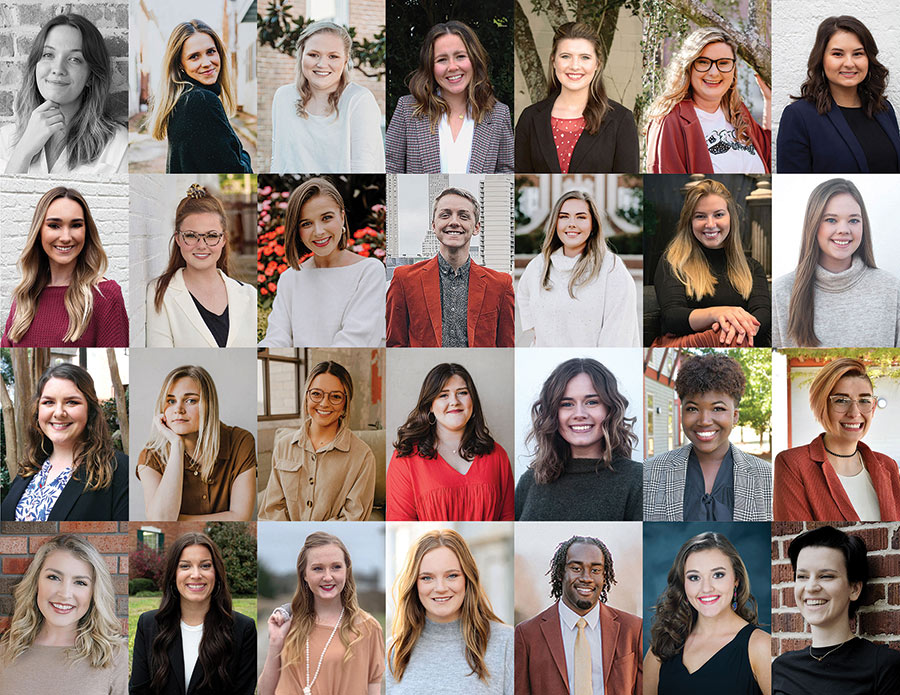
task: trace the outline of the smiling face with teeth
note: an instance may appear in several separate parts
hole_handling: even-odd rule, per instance
[[[861,208],[856,199],[850,193],[840,193],[833,195],[827,202],[818,229],[816,239],[820,251],[818,261],[819,265],[833,273],[845,271],[851,267],[853,256],[859,248],[865,232]]]
[[[323,430],[332,429],[336,431],[339,426],[339,421],[346,408],[346,395],[344,403],[339,406],[333,405],[327,396],[315,404],[307,394],[306,399],[306,412],[312,419],[313,424],[318,428]],[[307,391],[318,390],[328,394],[334,392],[345,392],[342,382],[338,377],[330,373],[321,373],[314,377],[310,383]]]
[[[601,65],[593,43],[587,39],[572,38],[559,40],[551,62],[557,79],[562,89],[566,90],[579,91],[590,86]]]
[[[46,557],[38,578],[37,605],[45,621],[41,631],[43,636],[50,629],[72,633],[72,644],[79,621],[87,614],[91,605],[94,577],[91,565],[67,550],[60,549],[49,553]]]
[[[85,212],[77,201],[69,198],[61,197],[53,201],[48,207],[40,232],[41,246],[48,259],[51,270],[51,277],[62,276],[69,278],[74,271],[77,260],[84,246],[86,237]]]
[[[343,551],[338,546],[331,544],[309,548],[306,558],[306,565],[303,571],[303,578],[311,592],[315,602],[329,602],[336,599],[340,602],[342,592],[346,583],[347,573],[347,567]]]
[[[564,254],[568,257],[577,257],[583,252],[589,240],[594,226],[594,222],[588,202],[578,198],[570,198],[563,203],[557,216],[556,227],[557,236],[562,244]]]
[[[606,575],[603,552],[599,547],[591,543],[574,543],[568,548],[564,570],[562,592],[561,598],[567,607],[580,615],[585,615],[598,603]]]
[[[439,546],[424,554],[420,563],[416,584],[419,599],[428,619],[434,622],[451,622],[458,619],[466,591],[466,578],[461,568],[461,564],[455,552],[447,546]]]
[[[690,395],[682,399],[681,409],[683,430],[698,455],[707,456],[711,459],[724,456],[729,447],[729,437],[739,418],[739,412],[736,404],[730,395],[719,391],[712,391],[703,393]]]
[[[686,598],[692,607],[702,616],[712,618],[731,610],[731,605],[738,582],[731,561],[723,551],[717,548],[708,548],[687,555],[684,565],[684,589]]]
[[[464,197],[453,193],[449,193],[442,196],[436,201],[432,224],[432,228],[438,241],[443,249],[452,255],[463,253],[467,254],[471,238],[479,233],[480,225],[476,220],[476,211],[471,201]]]
[[[433,68],[435,81],[443,94],[458,95],[465,94],[472,80],[473,68],[469,54],[465,44],[459,35],[452,33],[447,33],[439,36],[433,41],[434,64]]]
[[[310,36],[304,43],[300,66],[303,78],[313,91],[323,94],[330,94],[336,90],[341,80],[348,58],[343,41],[340,36],[330,31],[322,30]]]
[[[216,573],[210,549],[203,545],[188,545],[182,552],[178,561],[175,574],[175,587],[181,597],[181,603],[208,603],[216,585]]]
[[[846,557],[841,550],[831,547],[810,545],[801,549],[796,562],[794,592],[795,601],[804,619],[813,627],[813,631],[838,632],[846,630],[849,622],[849,612],[850,602],[858,599],[862,589],[862,582],[849,582]]]
[[[730,230],[730,215],[726,200],[717,194],[708,194],[699,199],[694,209],[691,219],[692,232],[699,243],[707,249],[719,249],[723,246]]]
[[[830,397],[827,412],[828,421],[825,425],[828,432],[826,445],[831,449],[839,452],[845,449],[849,451],[855,450],[858,443],[868,431],[877,408],[862,412],[856,402],[852,403],[846,412],[836,412]],[[873,389],[868,379],[858,376],[844,376],[837,383],[829,396],[839,396],[856,401],[863,397],[873,398]]]
[[[179,230],[180,234],[175,234],[175,241],[187,266],[192,270],[198,272],[204,272],[215,268],[223,251],[224,246],[227,242],[224,238],[211,248],[204,238],[191,247],[184,242],[182,235],[191,232],[198,234],[218,233],[223,235],[223,224],[221,218],[215,213],[204,212],[190,214],[185,217]]]
[[[89,410],[87,399],[74,382],[67,379],[53,377],[47,381],[38,401],[37,415],[39,428],[55,447],[70,449],[80,444],[87,425]]]
[[[582,372],[569,380],[558,406],[557,413],[559,433],[563,440],[569,444],[572,458],[601,459],[605,449],[605,436],[603,425],[609,412],[607,405],[603,402],[593,381],[587,373]]]
[[[330,265],[331,261],[338,259],[341,255],[340,247],[344,232],[344,212],[333,198],[328,195],[320,194],[312,197],[303,204],[300,210],[299,229],[301,242],[315,255],[316,266]]]
[[[845,31],[836,31],[829,40],[826,46],[822,61],[822,67],[832,93],[856,92],[858,85],[864,81],[868,74],[869,61],[864,46],[856,34]]]
[[[700,72],[692,66],[690,70],[690,77],[691,93],[694,104],[705,111],[713,113],[719,109],[722,100],[728,92],[734,81],[736,69],[724,73],[719,71],[714,63],[707,72]],[[697,57],[704,57],[714,61],[724,58],[734,59],[735,55],[731,47],[725,42],[719,41],[706,45],[702,51]]]

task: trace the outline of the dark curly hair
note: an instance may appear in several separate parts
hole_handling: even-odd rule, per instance
[[[877,60],[878,49],[872,34],[862,22],[854,17],[845,15],[829,17],[822,21],[817,30],[815,41],[808,60],[807,78],[801,86],[799,97],[791,96],[794,100],[805,100],[815,105],[818,113],[822,115],[829,112],[833,102],[828,81],[824,73],[823,62],[828,42],[835,33],[842,31],[856,35],[862,44],[868,60],[868,69],[866,77],[856,88],[863,108],[867,117],[872,119],[876,113],[887,109],[888,103],[884,96],[889,70]]]
[[[734,401],[737,408],[743,395],[746,381],[743,369],[737,361],[721,353],[711,353],[692,357],[681,366],[675,384],[677,394],[682,401],[688,397],[715,391],[728,394]]]
[[[850,583],[861,583],[863,589],[869,578],[869,569],[867,561],[867,547],[863,539],[856,535],[849,535],[842,531],[831,526],[824,526],[803,533],[794,538],[789,545],[788,553],[796,579],[797,560],[801,550],[807,547],[825,547],[839,550],[845,558],[848,579]],[[849,610],[848,619],[855,614],[861,602],[860,597],[849,603]]]
[[[606,545],[599,538],[587,536],[573,536],[558,545],[546,574],[550,577],[550,596],[557,601],[562,595],[566,561],[568,552],[573,544],[589,544],[594,545],[600,549],[603,555],[604,563],[604,577],[599,598],[600,603],[606,603],[608,591],[616,582],[612,556]]]

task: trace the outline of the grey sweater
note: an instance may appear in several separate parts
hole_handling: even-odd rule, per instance
[[[415,645],[401,682],[397,683],[388,667],[385,673],[386,693],[390,695],[461,695],[514,695],[514,632],[512,627],[492,621],[490,635],[484,658],[490,677],[487,683],[480,680],[471,670],[466,660],[464,642],[458,621],[447,623],[436,623],[426,619],[424,630]],[[388,666],[390,663],[390,645],[388,645]]]
[[[821,347],[900,347],[900,281],[893,275],[883,270],[866,266],[859,257],[854,257],[851,269],[838,273],[832,273],[820,266],[816,267],[814,298],[814,330]],[[777,279],[774,284],[773,321],[772,347],[799,347],[788,332],[790,299],[796,270]]]

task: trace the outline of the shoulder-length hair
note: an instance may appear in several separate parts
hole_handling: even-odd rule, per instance
[[[297,570],[298,584],[291,605],[292,620],[282,650],[282,669],[303,659],[301,655],[308,638],[316,624],[316,617],[314,597],[304,577],[308,562],[309,552],[313,549],[331,545],[335,546],[342,552],[346,568],[345,583],[341,593],[341,601],[345,615],[338,631],[339,637],[346,651],[342,661],[346,663],[351,657],[352,646],[363,637],[359,627],[368,614],[359,607],[350,554],[342,541],[337,536],[324,532],[314,532],[307,537],[297,559]]]
[[[322,20],[312,23],[300,34],[296,45],[295,86],[300,95],[295,104],[297,115],[305,119],[309,117],[305,107],[312,97],[312,91],[302,72],[302,60],[307,41],[315,35],[322,32],[333,34],[342,41],[346,58],[340,79],[335,90],[328,96],[328,103],[336,116],[338,112],[338,103],[343,92],[350,82],[350,70],[352,66],[352,40],[347,30],[343,27],[331,21]]]
[[[888,69],[877,60],[878,49],[872,34],[862,22],[854,17],[844,15],[828,17],[820,23],[808,61],[807,77],[800,89],[800,97],[790,96],[795,100],[805,100],[815,105],[819,115],[828,113],[831,109],[833,100],[823,65],[827,45],[834,34],[841,31],[854,34],[862,43],[868,62],[867,76],[857,87],[857,93],[866,116],[870,119],[888,107],[888,102],[884,96],[889,74]]]
[[[548,97],[560,93],[561,87],[553,64],[557,53],[559,43],[564,40],[571,39],[579,39],[586,40],[592,44],[598,61],[598,67],[589,87],[588,100],[583,113],[585,121],[585,129],[591,134],[595,134],[599,129],[604,117],[611,109],[607,95],[603,78],[603,69],[605,65],[605,54],[598,33],[590,26],[580,22],[568,22],[559,26],[554,33],[549,63],[548,78]]]
[[[651,650],[662,661],[667,661],[680,653],[686,640],[693,628],[698,615],[687,599],[684,587],[685,564],[689,556],[697,552],[716,548],[728,557],[738,583],[734,597],[737,607],[733,612],[752,625],[758,625],[757,601],[751,593],[749,577],[745,564],[733,545],[723,534],[715,532],[704,532],[690,539],[679,549],[668,575],[666,587],[656,602],[654,619],[651,629]]]
[[[49,283],[51,278],[49,260],[41,242],[42,228],[50,205],[61,197],[77,202],[82,209],[84,218],[84,245],[75,261],[75,267],[64,300],[68,321],[68,328],[62,340],[66,342],[75,342],[84,334],[91,320],[94,300],[93,292],[102,279],[107,267],[107,257],[101,243],[98,230],[85,199],[77,190],[60,186],[50,190],[41,197],[36,206],[28,236],[17,264],[22,279],[13,291],[16,311],[8,333],[9,340],[14,343],[20,341],[28,331],[34,319],[40,294]]]
[[[410,547],[403,567],[394,584],[393,591],[397,607],[392,626],[392,642],[389,652],[389,667],[398,684],[402,679],[417,641],[425,626],[425,612],[418,595],[417,582],[422,559],[430,551],[440,547],[446,547],[453,551],[458,558],[465,581],[465,590],[459,620],[465,646],[466,660],[473,673],[482,681],[488,682],[490,674],[484,657],[490,635],[491,622],[502,622],[494,613],[489,600],[480,583],[478,567],[464,538],[456,530],[444,529],[427,532]]]
[[[838,433],[833,426],[828,416],[829,398],[840,380],[845,377],[861,378],[869,382],[870,388],[874,388],[872,380],[868,375],[865,363],[858,359],[850,358],[838,358],[829,362],[819,370],[812,382],[809,392],[810,407],[815,418],[825,429],[829,433],[834,435]]]
[[[198,438],[194,452],[191,457],[200,467],[199,474],[204,483],[211,483],[220,444],[219,404],[215,384],[209,372],[199,365],[183,365],[172,370],[165,378],[158,396],[153,417],[164,412],[166,408],[166,399],[175,382],[182,378],[191,378],[197,381],[200,389],[200,406]],[[171,446],[162,433],[153,426],[151,436],[145,447],[156,452],[165,468]]]
[[[318,376],[322,374],[330,374],[339,379],[344,390],[345,394],[344,410],[338,421],[341,426],[344,420],[348,415],[354,389],[351,375],[347,369],[338,362],[328,360],[320,362],[313,367],[310,371],[305,382],[301,400],[301,415],[304,422],[310,417],[307,411],[306,404],[306,394],[311,387],[313,380]]]
[[[82,39],[82,54],[90,70],[88,78],[81,96],[81,106],[68,128],[66,139],[68,150],[68,165],[70,169],[96,161],[114,135],[117,128],[122,126],[112,114],[109,96],[111,86],[112,66],[109,52],[102,36],[93,23],[79,14],[65,13],[50,19],[42,28],[32,43],[24,69],[22,83],[16,95],[14,107],[16,122],[14,139],[17,143],[24,134],[33,111],[45,101],[37,86],[36,67],[43,54],[45,42],[51,30],[58,26],[72,26],[80,32]]]
[[[752,275],[742,246],[738,208],[729,190],[720,182],[710,179],[703,179],[687,191],[674,236],[664,251],[663,261],[668,263],[675,278],[684,285],[687,296],[698,301],[705,296],[714,294],[717,281],[710,269],[709,263],[692,229],[692,219],[697,205],[706,195],[717,195],[725,200],[730,219],[729,232],[724,242],[728,281],[744,299],[750,298],[753,282]]]
[[[613,471],[612,460],[616,457],[630,458],[638,440],[633,430],[636,417],[626,417],[629,402],[619,391],[616,379],[610,370],[596,360],[589,358],[572,358],[557,366],[543,384],[540,394],[531,409],[532,426],[526,437],[526,442],[535,444],[535,457],[530,466],[537,484],[547,484],[557,480],[562,474],[567,462],[571,460],[571,447],[559,433],[558,410],[568,384],[573,378],[583,373],[590,378],[598,396],[608,412],[601,426],[603,437],[603,452],[599,465]]]
[[[169,118],[179,99],[186,92],[195,88],[183,71],[182,53],[183,45],[189,37],[198,32],[208,34],[213,41],[219,55],[220,63],[217,83],[221,89],[219,96],[227,116],[232,116],[236,108],[234,88],[231,81],[227,52],[223,43],[215,31],[201,20],[193,19],[178,24],[173,30],[167,42],[162,65],[159,87],[152,101],[153,105],[150,126],[152,137],[159,141],[166,138]]]
[[[394,445],[398,456],[403,457],[416,453],[426,459],[436,459],[437,429],[431,411],[432,405],[453,375],[460,376],[465,382],[472,401],[472,414],[465,426],[459,453],[465,460],[472,461],[476,456],[489,454],[494,448],[494,441],[486,424],[477,390],[470,374],[462,365],[455,363],[441,363],[432,368],[425,377],[421,388],[416,406],[410,412],[404,424],[398,429],[397,440]]]
[[[233,626],[232,600],[224,565],[220,551],[214,541],[204,533],[188,532],[173,542],[166,555],[165,568],[161,582],[163,596],[155,618],[159,630],[151,645],[150,662],[151,679],[150,690],[156,694],[164,692],[167,683],[172,676],[168,653],[174,642],[180,635],[181,607],[181,597],[176,587],[175,579],[179,561],[183,552],[187,547],[197,545],[205,547],[210,554],[215,572],[215,584],[211,596],[209,608],[204,619],[202,636],[199,648],[198,661],[205,675],[198,690],[212,692],[230,692],[232,684],[228,667],[232,658]]]
[[[311,199],[320,195],[331,197],[337,205],[343,217],[343,233],[338,242],[338,249],[342,250],[347,247],[349,236],[349,224],[343,199],[340,193],[333,183],[325,178],[314,177],[307,180],[295,189],[290,195],[285,213],[284,236],[284,243],[287,261],[290,267],[300,271],[300,262],[306,255],[313,252],[303,243],[300,231],[300,227],[302,207]]]
[[[648,111],[648,119],[662,119],[667,115],[682,101],[693,98],[693,91],[691,85],[691,73],[694,61],[698,58],[707,45],[715,43],[726,43],[732,50],[735,61],[731,86],[721,100],[721,105],[726,119],[734,128],[737,139],[744,144],[750,144],[750,124],[744,113],[743,102],[738,89],[738,47],[736,41],[727,33],[715,27],[698,28],[687,37],[679,50],[672,57],[666,72],[665,85],[662,92],[654,101]]]
[[[551,254],[563,246],[557,230],[559,215],[564,202],[572,199],[581,200],[587,204],[591,220],[591,232],[583,252],[575,263],[568,285],[568,295],[574,299],[576,287],[586,286],[597,280],[605,255],[609,250],[602,233],[601,216],[593,199],[588,193],[581,191],[570,191],[565,193],[557,200],[547,221],[544,239],[541,250],[544,267],[541,283],[542,288],[549,291],[552,287],[550,273],[552,265]]]
[[[472,66],[473,74],[467,89],[467,101],[469,114],[476,124],[481,123],[493,109],[497,102],[489,74],[490,57],[471,27],[461,21],[452,20],[432,26],[426,35],[420,50],[418,67],[407,78],[407,84],[416,104],[414,111],[416,117],[427,118],[430,123],[431,131],[435,132],[442,116],[450,114],[450,107],[441,95],[434,77],[434,42],[442,36],[452,34],[459,37],[464,45]]]
[[[869,568],[867,560],[867,547],[864,539],[856,534],[849,535],[839,529],[826,525],[802,533],[794,538],[788,546],[788,554],[796,579],[797,563],[800,552],[807,547],[823,547],[830,548],[840,551],[846,561],[846,568],[849,584],[857,583],[861,584],[860,597],[850,601],[848,609],[848,619],[854,615],[862,601],[861,594],[869,578]]]
[[[809,197],[804,218],[800,255],[790,298],[788,322],[788,333],[799,346],[817,347],[820,343],[814,329],[815,309],[814,299],[816,270],[821,252],[817,238],[818,230],[826,211],[827,204],[832,197],[839,194],[850,194],[859,205],[863,226],[861,243],[852,257],[859,257],[866,266],[876,268],[872,243],[870,222],[864,201],[856,185],[850,180],[837,178],[825,181],[814,188]]]
[[[179,269],[187,266],[184,256],[176,240],[186,217],[193,214],[201,214],[206,213],[218,215],[220,220],[223,235],[221,252],[217,261],[216,265],[225,275],[229,275],[229,252],[227,220],[224,208],[220,200],[208,192],[204,187],[194,184],[188,191],[187,195],[179,203],[176,209],[174,229],[169,245],[169,259],[165,271],[155,280],[156,286],[154,297],[154,305],[157,312],[161,311],[165,293],[174,275]]]
[[[14,609],[9,628],[0,640],[6,664],[10,664],[33,645],[44,624],[44,617],[37,604],[38,585],[40,574],[49,555],[57,551],[66,551],[91,567],[92,593],[90,605],[86,613],[78,622],[74,646],[65,653],[73,664],[84,660],[93,668],[108,668],[112,666],[115,656],[125,645],[120,633],[121,625],[115,613],[116,595],[109,569],[97,549],[81,536],[70,534],[63,534],[50,539],[37,550],[33,560],[14,590]]]
[[[26,478],[36,475],[53,451],[53,443],[40,428],[38,421],[39,402],[48,381],[53,378],[71,381],[85,398],[88,410],[87,421],[81,440],[75,452],[72,468],[85,483],[87,490],[106,489],[112,482],[115,458],[115,451],[108,426],[95,390],[92,376],[83,368],[75,364],[63,363],[47,368],[38,381],[30,406],[29,424],[26,431],[25,457],[19,473]]]

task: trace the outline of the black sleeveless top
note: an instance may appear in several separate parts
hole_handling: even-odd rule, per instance
[[[681,653],[661,664],[659,678],[658,695],[682,695],[686,693],[727,693],[731,695],[761,695],[761,691],[752,671],[748,651],[749,639],[756,626],[748,624],[728,643],[692,674],[684,666]]]

